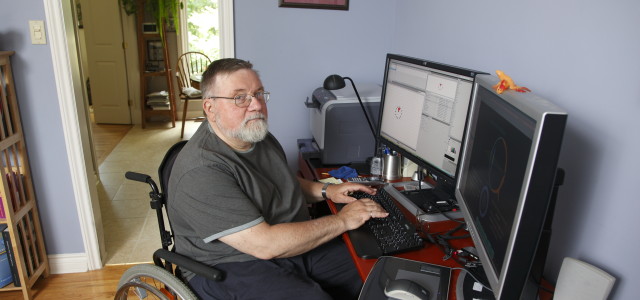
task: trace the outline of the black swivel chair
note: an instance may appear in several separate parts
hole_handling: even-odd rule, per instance
[[[143,298],[155,296],[159,299],[165,299],[168,292],[172,299],[198,299],[185,283],[180,270],[185,269],[214,281],[224,280],[224,274],[219,270],[176,253],[170,219],[167,214],[169,229],[165,225],[164,216],[167,212],[168,192],[168,183],[172,167],[177,156],[188,141],[180,141],[172,146],[165,155],[158,170],[160,185],[160,191],[151,176],[134,172],[128,172],[124,175],[127,179],[146,183],[150,185],[151,208],[156,210],[157,219],[161,237],[162,247],[154,252],[153,257],[154,265],[137,265],[127,270],[121,278],[115,299]]]

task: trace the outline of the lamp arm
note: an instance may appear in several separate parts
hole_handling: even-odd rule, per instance
[[[375,141],[377,141],[376,134],[370,119],[367,113],[363,103],[356,87],[352,79],[348,77],[343,77],[344,79],[348,79],[351,83],[361,107],[363,112],[365,116]]]

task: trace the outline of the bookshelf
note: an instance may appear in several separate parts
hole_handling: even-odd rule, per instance
[[[137,5],[136,17],[137,21],[137,36],[139,60],[140,78],[140,90],[141,124],[142,128],[146,128],[147,123],[155,119],[170,119],[173,127],[175,127],[176,115],[176,104],[173,91],[173,83],[172,72],[167,44],[166,24],[157,27],[156,20],[146,11],[145,6],[150,4],[144,0],[138,0]]]
[[[0,292],[21,290],[25,299],[32,299],[31,288],[40,277],[49,275],[48,259],[46,253],[30,170],[22,128],[18,104],[14,86],[10,58],[16,52],[10,51],[0,51],[0,196],[4,217],[0,219],[0,223],[8,226],[17,272],[21,283],[19,287],[12,284],[0,289]]]

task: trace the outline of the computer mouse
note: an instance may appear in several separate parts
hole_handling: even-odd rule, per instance
[[[388,297],[395,299],[404,300],[429,300],[430,292],[419,284],[413,281],[406,279],[396,279],[388,282],[384,290],[384,294]]]

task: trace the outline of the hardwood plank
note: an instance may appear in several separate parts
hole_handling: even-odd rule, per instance
[[[92,121],[92,129],[94,149],[98,166],[102,164],[106,158],[133,126],[133,125],[98,124],[97,124]]]
[[[123,273],[134,265],[113,265],[111,266],[106,266],[102,269],[80,273],[58,274],[51,275],[46,278],[40,278],[33,287],[32,294],[34,300],[59,299],[113,299],[116,291],[119,280]],[[23,296],[21,291],[12,291],[10,292],[0,292],[0,299],[7,300],[22,300]]]

